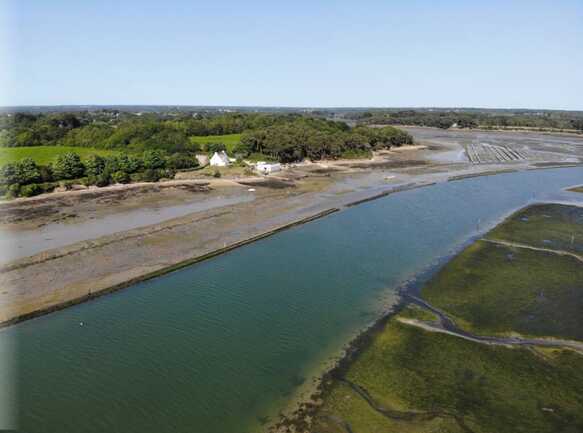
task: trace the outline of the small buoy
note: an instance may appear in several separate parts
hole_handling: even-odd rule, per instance
[[[253,188],[249,188],[248,191],[250,192],[254,192],[257,191]]]
[[[84,326],[84,322],[80,322],[79,324],[80,326]]]

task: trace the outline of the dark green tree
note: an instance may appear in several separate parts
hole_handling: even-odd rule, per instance
[[[52,168],[54,177],[58,180],[65,179],[74,179],[82,177],[84,174],[85,168],[78,154],[70,152],[57,156]]]
[[[104,158],[98,155],[90,155],[85,161],[85,167],[87,176],[98,176],[103,173],[105,166],[105,162]]]
[[[152,169],[152,170],[164,168],[166,163],[164,152],[159,150],[155,149],[153,150],[146,150],[143,154],[143,164],[145,169]]]

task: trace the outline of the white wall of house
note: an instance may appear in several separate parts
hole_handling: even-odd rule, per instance
[[[281,171],[282,169],[281,164],[277,163],[270,163],[259,162],[256,166],[256,171],[263,174],[269,174],[275,172]]]
[[[211,158],[210,161],[210,165],[213,166],[217,166],[222,167],[227,166],[230,164],[229,159],[226,153],[227,152],[222,151],[220,152],[215,152]]]

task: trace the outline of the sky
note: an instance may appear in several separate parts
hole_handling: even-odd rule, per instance
[[[1,105],[138,104],[167,105],[245,105],[249,106],[372,107],[478,107],[571,109],[583,110],[583,0],[526,1],[426,0],[391,1],[297,0],[280,1],[246,0],[121,0],[0,0]]]

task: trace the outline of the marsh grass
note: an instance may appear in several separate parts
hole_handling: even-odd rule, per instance
[[[517,212],[504,222],[488,233],[486,237],[490,239],[508,241],[526,244],[536,247],[567,251],[583,255],[583,207],[555,204],[541,204],[527,207]]]
[[[384,407],[421,413],[435,412],[441,415],[429,420],[400,421],[392,420],[375,411],[359,396],[342,382],[336,382],[325,401],[320,413],[334,414],[348,422],[355,432],[367,431],[384,432],[419,432],[434,431],[463,432],[462,428],[456,420],[458,418],[474,432],[495,432],[499,433],[580,431],[583,425],[583,357],[570,351],[553,351],[551,356],[544,356],[531,350],[489,346],[471,342],[449,335],[431,333],[391,320],[368,348],[359,356],[346,373],[346,379],[365,388],[376,402]]]
[[[353,360],[332,379],[325,388],[322,405],[315,414],[312,431],[323,433],[345,432],[348,424],[353,432],[417,432],[502,433],[531,432],[583,432],[583,355],[572,351],[553,348],[534,348],[494,346],[470,341],[455,336],[427,331],[395,320],[402,317],[430,321],[435,320],[435,315],[410,304],[388,321]],[[450,261],[422,290],[422,298],[452,316],[459,326],[475,333],[494,334],[520,333],[539,336],[551,336],[583,340],[583,266],[575,257],[549,252],[496,244],[480,239]],[[488,238],[536,246],[545,238],[566,249],[569,231],[581,231],[581,208],[559,205],[537,205],[522,210],[488,234]],[[349,383],[367,391],[369,402]],[[407,415],[399,420],[386,413]]]
[[[575,258],[551,253],[498,245],[482,241],[477,241],[452,260],[422,289],[422,295],[428,302],[452,315],[459,326],[469,331],[482,334],[507,334],[515,331],[526,335],[559,337],[583,340],[583,264]]]

